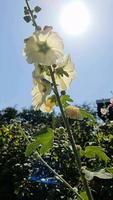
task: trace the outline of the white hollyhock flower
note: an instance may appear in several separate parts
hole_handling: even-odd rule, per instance
[[[65,72],[67,73],[62,75],[64,76],[58,76],[60,75],[56,73],[55,76],[56,82],[59,86],[61,90],[65,90],[69,88],[71,82],[75,77],[75,69],[74,65],[71,61],[71,57],[68,55],[69,56],[64,56],[64,57],[61,63],[60,62],[57,66],[58,71],[59,69],[63,69],[64,73]]]
[[[45,102],[48,95],[50,94],[51,90],[51,84],[42,77],[38,77],[38,79],[37,84],[35,84],[33,89],[32,92],[32,96],[33,96],[32,100],[33,106],[35,110],[39,110],[44,102]]]
[[[74,65],[71,61],[71,59],[69,55],[68,56],[64,56],[63,59],[57,60],[57,64],[54,70],[55,70],[55,73],[54,73],[56,84],[59,86],[60,90],[65,90],[69,88],[71,82],[75,77],[75,70]],[[34,70],[32,75],[33,77],[33,81],[36,83],[38,79],[39,74],[41,74],[45,77],[44,78],[51,82],[51,78],[48,74],[47,72],[43,71],[43,66],[38,66],[38,64],[35,64],[35,70]]]
[[[42,105],[41,104],[40,110],[44,112],[48,112],[49,113],[53,111],[53,107],[55,106],[55,101],[53,101],[51,97],[48,97]]]
[[[36,63],[49,66],[50,65],[56,64],[56,60],[63,56],[63,52],[64,48],[62,39],[61,39],[57,33],[52,31],[51,29],[47,27],[47,28],[44,29],[39,31],[34,32],[32,36],[25,40],[24,54],[26,57],[28,63],[33,64],[31,63]]]

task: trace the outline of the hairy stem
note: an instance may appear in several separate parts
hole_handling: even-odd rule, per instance
[[[69,123],[65,115],[65,112],[64,112],[62,104],[60,98],[59,93],[57,87],[56,80],[55,82],[54,72],[52,71],[52,67],[50,66],[49,68],[52,81],[54,86],[54,90],[59,106],[62,116],[65,127],[67,130],[67,131],[71,145],[72,145],[72,147],[75,157],[75,159],[79,173],[82,179],[82,181],[84,185],[87,195],[89,200],[93,200],[93,197],[91,191],[89,187],[86,179],[85,176],[82,172],[81,166],[82,168],[80,156],[76,146],[76,143],[72,133],[70,129]]]

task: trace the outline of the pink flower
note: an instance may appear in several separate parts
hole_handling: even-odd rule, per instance
[[[110,102],[112,105],[113,107],[113,97],[112,99],[111,97]]]
[[[101,110],[100,111],[102,115],[106,115],[108,113],[108,109],[106,108],[101,108]]]

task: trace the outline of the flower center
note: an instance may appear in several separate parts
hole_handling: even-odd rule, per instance
[[[50,48],[49,47],[46,42],[45,43],[39,44],[38,43],[39,52],[41,52],[45,54],[49,51]]]

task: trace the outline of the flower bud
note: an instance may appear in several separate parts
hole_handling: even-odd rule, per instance
[[[76,149],[79,151],[81,151],[81,149],[82,149],[80,145],[76,145]]]
[[[80,111],[78,107],[72,106],[67,106],[65,109],[65,113],[68,118],[73,119],[80,119]]]

